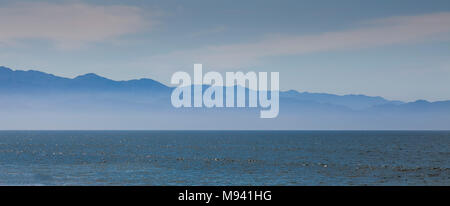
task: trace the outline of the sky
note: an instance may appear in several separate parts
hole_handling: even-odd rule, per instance
[[[94,1],[75,0],[57,1],[18,1],[0,0],[0,65],[22,70],[36,70],[71,78],[87,73],[94,73],[115,80],[150,78],[169,85],[171,75],[177,71],[193,72],[193,63],[202,63],[204,72],[211,71],[227,72],[244,71],[276,71],[280,73],[280,89],[339,94],[361,94],[384,97],[393,100],[413,101],[419,99],[425,99],[431,101],[450,100],[450,0],[396,0],[358,1],[354,0],[274,1],[257,0],[251,1],[206,1],[138,0],[120,1],[116,0]]]

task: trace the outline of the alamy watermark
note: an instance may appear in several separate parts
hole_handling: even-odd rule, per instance
[[[224,81],[222,75],[217,72],[208,72],[203,75],[202,68],[202,64],[194,64],[194,78],[192,83],[191,77],[188,73],[180,71],[173,74],[170,83],[179,85],[173,91],[171,97],[172,105],[177,108],[184,107],[192,107],[192,97],[193,99],[193,107],[205,107],[210,108],[215,107],[219,108],[224,107],[246,107],[246,90],[248,90],[248,107],[258,107],[258,103],[261,108],[266,109],[260,111],[260,118],[274,118],[278,116],[279,110],[279,72],[270,72],[270,91],[268,88],[268,77],[267,72],[252,72],[242,73],[244,72],[226,72],[225,87],[225,103],[224,100]],[[203,91],[205,85],[210,85],[204,92]],[[235,102],[235,86],[237,91]],[[248,82],[248,88],[245,86]]]

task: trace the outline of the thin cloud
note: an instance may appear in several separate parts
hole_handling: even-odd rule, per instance
[[[178,51],[162,55],[157,55],[150,58],[149,64],[177,68],[199,62],[212,66],[216,69],[225,68],[235,68],[256,65],[265,57],[288,55],[296,55],[317,52],[338,51],[377,47],[386,45],[403,44],[437,40],[450,40],[450,13],[445,13],[436,13],[417,16],[404,16],[378,19],[368,22],[354,29],[340,31],[328,32],[315,35],[283,36],[274,36],[251,43],[211,46],[192,50]]]
[[[129,6],[100,6],[81,3],[62,4],[46,3],[20,3],[3,6],[0,9],[0,43],[9,44],[25,39],[42,39],[52,41],[60,48],[70,48],[83,46],[89,43],[110,40],[126,34],[137,32],[145,28],[150,28],[158,22],[145,20],[142,12],[140,8]]]

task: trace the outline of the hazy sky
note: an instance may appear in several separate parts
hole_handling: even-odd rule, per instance
[[[292,89],[303,91],[342,94],[363,94],[407,101],[419,99],[436,100],[450,100],[450,0],[399,0],[355,1],[336,0],[286,1],[172,1],[168,0],[154,1],[133,0],[125,1],[108,0],[101,1],[8,1],[0,1],[0,64],[15,69],[33,69],[67,77],[93,72],[115,80],[124,80],[145,77],[168,83],[172,74],[180,70],[192,72],[194,63],[203,63],[204,70],[227,71],[280,71],[280,86],[283,90]]]

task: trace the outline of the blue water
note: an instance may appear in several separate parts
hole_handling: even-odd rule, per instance
[[[0,185],[450,185],[450,131],[273,131],[269,132],[265,131],[0,131]]]

